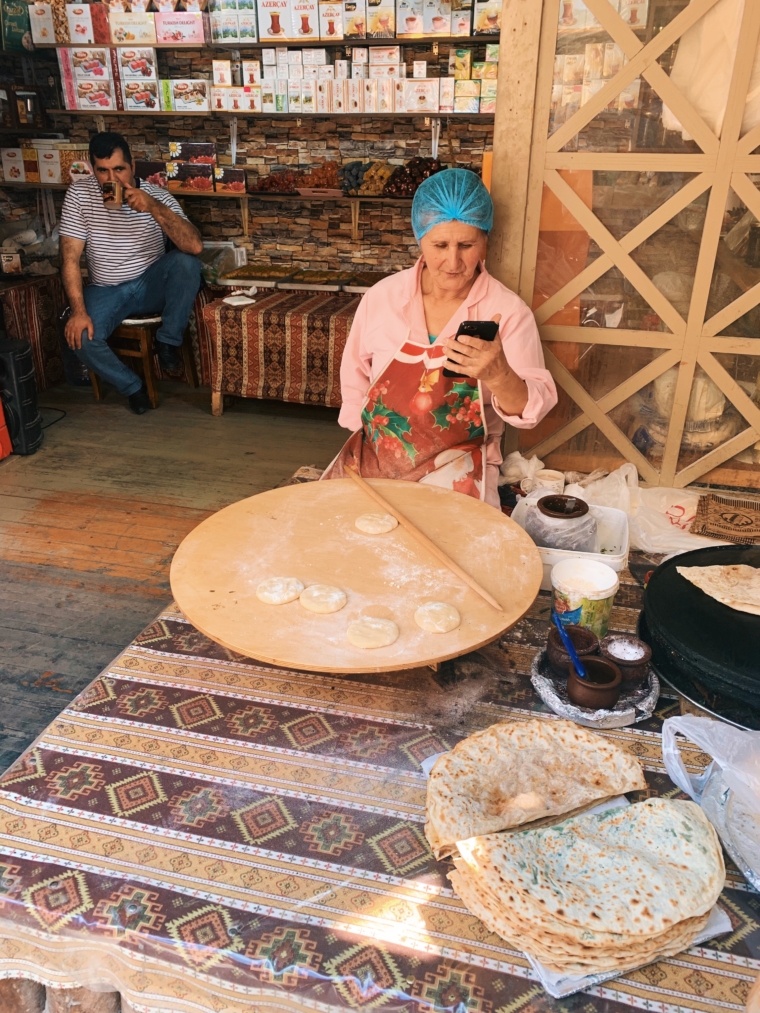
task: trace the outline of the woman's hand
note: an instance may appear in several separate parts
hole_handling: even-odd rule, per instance
[[[528,385],[510,368],[499,335],[491,343],[470,335],[460,335],[458,339],[446,342],[447,359],[445,365],[449,368],[465,375],[470,378],[485,382],[497,400],[500,408],[509,415],[520,416],[528,402]],[[491,319],[497,324],[500,320],[502,315],[498,314]]]
[[[498,333],[494,341],[486,341],[470,335],[460,335],[456,340],[452,339],[445,344],[447,359],[445,366],[454,371],[464,374],[468,377],[486,382],[490,387],[494,381],[505,380],[511,371],[505,356]],[[497,314],[491,320],[496,323],[500,323],[501,315]]]

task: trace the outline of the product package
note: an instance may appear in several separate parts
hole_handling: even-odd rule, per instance
[[[427,77],[427,61],[423,60],[419,61],[415,60],[413,63],[413,78],[418,79],[423,79]]]
[[[368,65],[364,63],[357,64],[352,62],[351,67],[351,79],[359,79],[363,80],[368,78]]]
[[[451,36],[456,37],[471,36],[472,12],[472,6],[473,0],[452,0],[451,9]]]
[[[217,30],[220,36],[220,41],[224,43],[239,42],[239,14],[231,11],[221,12],[218,16],[218,23]]]
[[[331,80],[335,79],[335,71],[334,66],[328,65],[317,67],[317,76],[318,80]]]
[[[10,182],[27,182],[26,178],[22,148],[4,148],[0,150],[0,158],[2,162],[3,174],[4,180]]]
[[[401,79],[401,70],[400,65],[396,65],[370,65],[368,69],[368,77],[371,79]]]
[[[214,85],[226,87],[231,86],[232,80],[231,61],[227,60],[212,60],[212,67],[213,81]]]
[[[209,91],[210,85],[208,81],[192,79],[171,80],[172,109],[176,111],[183,111],[187,112],[209,110]]]
[[[603,78],[608,79],[616,75],[622,69],[626,62],[622,49],[616,43],[605,43],[604,51]]]
[[[439,111],[439,84],[437,79],[413,80],[404,81],[404,100],[406,113],[426,113]]]
[[[60,47],[56,49],[61,78],[61,82],[65,105],[66,109],[77,110],[77,103],[76,90],[73,71],[73,62],[71,57],[72,49]]]
[[[319,39],[319,17],[317,0],[291,0],[291,37],[295,39]]]
[[[472,35],[499,35],[501,31],[502,0],[474,0]]]
[[[423,19],[423,30],[425,35],[451,35],[451,18],[452,12],[450,0],[424,0]]]
[[[204,164],[215,165],[217,161],[217,151],[215,142],[204,142],[170,141],[169,146],[169,152],[170,160],[177,162],[190,162],[196,164]]]
[[[288,79],[288,111],[291,113],[301,113],[301,79]]]
[[[261,90],[262,113],[276,113],[275,90],[275,80],[265,80],[262,81]]]
[[[245,95],[243,86],[231,86],[225,89],[225,103],[227,111],[236,112],[241,112],[245,110]],[[213,94],[212,96],[212,105],[213,103]]]
[[[97,81],[110,79],[110,58],[107,49],[72,49],[70,51],[74,76],[77,81],[88,80]]]
[[[292,20],[291,15],[290,0],[257,0],[258,23],[261,42],[276,39],[287,40],[290,36]]]
[[[227,192],[241,194],[246,193],[246,177],[244,169],[217,166],[214,171],[214,180],[215,190],[219,192]]]
[[[261,63],[257,60],[244,60],[242,63],[242,69],[243,85],[249,85],[260,84],[261,80]]]
[[[112,43],[119,45],[135,44],[144,45],[155,45],[157,40],[153,13],[127,13],[112,10],[109,15]]]
[[[95,42],[89,4],[66,4],[66,10],[71,44],[91,44]]]
[[[394,93],[396,85],[400,83],[387,78],[376,81],[377,87],[377,113],[392,113],[395,107],[394,100]],[[403,97],[403,81],[401,85]],[[397,111],[404,111],[402,109]]]
[[[157,160],[135,160],[134,167],[134,175],[141,181],[167,189],[166,162]]]
[[[498,64],[499,61],[500,43],[486,43],[485,48],[485,61],[488,63],[494,63]]]
[[[304,67],[300,64],[292,64],[288,66],[288,71],[287,78],[291,81],[299,81],[304,79]]]
[[[276,113],[289,113],[288,102],[288,83],[287,79],[278,79],[275,82],[275,109]]]
[[[222,21],[223,13],[215,11],[210,14],[210,28],[211,40],[213,44],[217,44],[223,42]]]
[[[216,86],[212,85],[210,89],[210,109],[218,112],[227,110],[227,95],[228,87],[222,86]]]
[[[159,12],[155,14],[155,29],[158,43],[165,44],[186,45],[184,44],[205,45],[204,19],[205,14],[197,12],[175,12],[168,13]]]
[[[240,10],[238,13],[238,29],[239,41],[242,43],[254,43],[258,42],[258,29],[256,13],[250,10],[246,11]]]
[[[455,82],[453,78],[439,78],[439,112],[454,113],[454,90]]]
[[[122,84],[123,106],[125,111],[144,112],[159,109],[158,84],[154,81],[127,81]]]
[[[498,80],[486,79],[481,82],[480,102],[479,113],[495,113],[496,109],[496,100]]]
[[[633,28],[646,28],[648,13],[648,0],[620,0],[619,12],[623,20]]]
[[[406,112],[406,80],[398,79],[392,82],[393,108],[395,112]]]
[[[304,81],[301,82],[301,112],[307,114],[313,114],[316,112],[317,98],[317,84],[316,80]]]
[[[398,65],[401,61],[401,46],[375,46],[369,49],[369,56],[368,61],[370,65],[384,65],[393,64]]]
[[[41,183],[58,184],[62,183],[60,155],[60,151],[55,148],[36,145],[39,169],[39,179]]]
[[[35,44],[52,44],[56,42],[56,38],[52,4],[46,3],[36,3],[29,6],[30,25],[32,40]]]
[[[276,50],[271,48],[264,48],[262,51],[262,65],[267,66],[276,65]]]
[[[347,93],[347,80],[342,79],[336,79],[331,82],[331,102],[332,112],[336,114],[342,114],[348,112]]]
[[[109,20],[109,10],[106,4],[91,3],[90,8],[90,14],[93,26],[94,43],[109,45],[112,41],[110,21]],[[54,5],[54,21],[56,17],[56,8]]]
[[[366,24],[366,0],[343,0],[343,27],[344,37],[348,39],[362,39],[366,38],[367,25]]]
[[[316,109],[317,113],[324,114],[331,112],[332,80],[317,80],[317,105]]]
[[[470,80],[472,72],[472,50],[468,49],[457,49],[454,51],[455,59],[455,65],[453,77],[456,81]]]
[[[92,175],[92,168],[89,162],[89,151],[78,143],[59,144],[62,182],[74,182],[88,175]]]
[[[395,5],[384,0],[367,0],[367,36],[371,38],[395,38]]]
[[[396,0],[396,35],[400,38],[418,38],[423,36],[423,12],[424,0]]]
[[[315,48],[313,49],[305,49],[302,54],[302,61],[304,66],[320,66],[327,65],[328,61],[327,56],[327,50],[324,48]]]
[[[480,81],[455,81],[454,90],[454,113],[479,113],[480,88]]]
[[[110,80],[106,80],[97,83],[90,81],[81,81],[76,83],[77,99],[77,108],[84,111],[98,112],[102,110],[115,110],[116,106]]]
[[[366,79],[361,82],[364,94],[363,101],[363,105],[365,113],[376,113],[378,110],[378,81]]]
[[[350,75],[350,63],[346,60],[336,59],[334,65],[336,78],[348,79]]]
[[[213,165],[182,162],[167,161],[166,165],[167,185],[168,190],[174,192],[188,191],[195,192],[212,192],[214,188],[213,174],[215,169]]]
[[[319,5],[319,14],[320,38],[326,40],[337,40],[343,38],[343,6],[341,0],[320,0]]]
[[[347,92],[347,112],[352,113],[359,113],[364,112],[364,98],[363,81],[352,79],[346,82]]]
[[[157,67],[155,50],[151,48],[136,49],[128,47],[121,47],[116,50],[121,80],[157,80]]]

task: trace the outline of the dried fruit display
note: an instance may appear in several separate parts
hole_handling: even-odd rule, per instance
[[[359,196],[379,196],[395,171],[399,167],[382,162],[377,162],[372,164],[368,170],[364,173],[362,184],[358,192]]]
[[[384,196],[411,197],[422,182],[427,178],[443,169],[443,167],[438,159],[417,157],[412,159],[404,166],[399,166],[385,186],[382,192]]]

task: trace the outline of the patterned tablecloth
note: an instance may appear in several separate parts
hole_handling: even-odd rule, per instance
[[[232,307],[218,299],[203,308],[203,321],[210,334],[213,351],[212,390],[215,394],[229,394],[255,398],[266,398],[336,407],[341,405],[339,374],[341,358],[360,296],[321,292],[277,291],[270,295],[259,296],[254,306]]]
[[[759,968],[758,897],[733,870],[721,902],[732,921],[733,934],[557,1003],[545,995],[524,958],[470,915],[447,885],[447,864],[434,861],[423,835],[425,780],[419,763],[471,732],[503,718],[543,713],[526,676],[531,658],[546,635],[549,601],[544,594],[504,641],[457,661],[437,676],[428,670],[379,676],[334,677],[273,669],[234,655],[203,637],[171,606],[68,708],[0,779],[0,977],[27,976],[50,985],[106,985],[121,991],[138,1011],[169,1013],[260,1013],[285,1010],[501,1013],[547,1009],[608,1013],[634,1008],[659,1011],[740,1011]],[[654,718],[634,728],[605,733],[642,759],[651,795],[678,794],[663,772],[658,731],[662,719],[678,707],[666,698]],[[633,629],[641,595],[626,573],[612,616],[616,629]],[[694,748],[683,751],[690,770],[701,769],[707,759]]]
[[[66,303],[60,276],[58,274],[0,282],[0,302],[7,332],[9,338],[28,340],[31,345],[38,392],[44,390],[61,382],[64,378],[63,362],[58,319]]]

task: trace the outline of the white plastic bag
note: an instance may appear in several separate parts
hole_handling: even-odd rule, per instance
[[[500,467],[500,477],[497,485],[516,485],[526,478],[533,478],[536,472],[544,468],[544,463],[535,455],[529,460],[522,456],[518,450],[506,456]]]
[[[724,781],[752,810],[760,813],[760,732],[745,731],[723,722],[689,715],[665,719],[662,730],[662,754],[668,775],[675,784],[699,803],[714,764],[721,768]],[[700,775],[692,778],[686,770],[675,737],[680,732],[712,757],[714,762]]]

